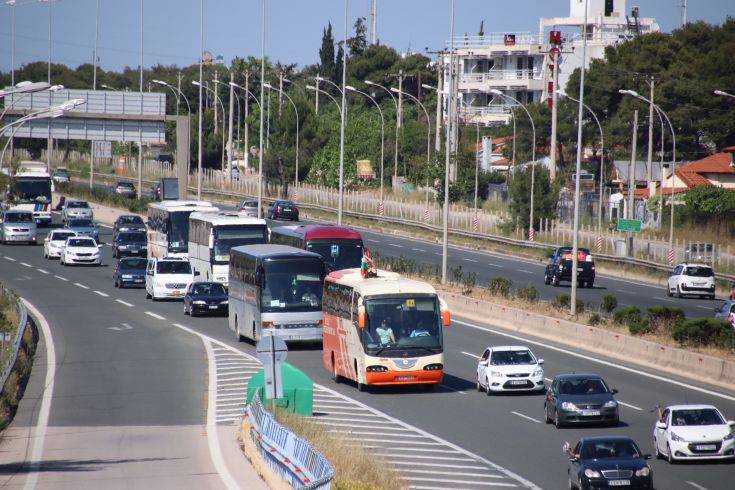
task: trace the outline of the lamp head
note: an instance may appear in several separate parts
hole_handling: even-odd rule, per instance
[[[557,90],[556,92],[557,96],[564,98],[568,97],[567,93],[565,91],[561,90]]]
[[[310,85],[306,85],[306,89],[314,91],[316,90],[316,87]]]
[[[621,94],[626,95],[630,95],[634,97],[639,97],[639,94],[635,91],[631,90],[621,89],[618,92]]]
[[[493,89],[489,90],[489,92],[494,95],[502,96],[504,95],[500,90],[496,89]]]
[[[346,90],[355,92],[357,91],[355,87],[348,85],[346,85],[345,88]]]
[[[229,85],[234,87],[238,87],[238,85],[237,84],[233,82],[229,82]]]
[[[163,81],[155,79],[156,80],[152,80],[152,83],[164,86],[168,84],[167,83]]]
[[[201,85],[198,81],[194,80],[193,79],[192,84],[196,86],[200,86]]]
[[[390,87],[390,91],[396,93],[400,93],[400,92],[397,88],[393,87]]]
[[[721,90],[714,90],[714,94],[720,96],[724,96],[728,95],[727,93]]]
[[[375,83],[369,80],[365,80],[364,83],[368,85],[375,85]]]
[[[314,77],[314,79],[319,81],[323,81],[325,79],[320,75],[318,75]]]
[[[422,87],[429,90],[437,90],[437,88],[429,85],[427,84],[421,84]]]
[[[273,88],[270,84],[266,82],[267,83],[263,83],[263,86],[268,89],[272,89]]]
[[[60,84],[56,85],[54,85],[49,88],[49,91],[52,92],[56,92],[64,89],[64,86]]]

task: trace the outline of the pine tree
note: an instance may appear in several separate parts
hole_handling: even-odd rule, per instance
[[[334,39],[332,31],[331,21],[323,31],[322,42],[319,52],[320,60],[320,72],[326,76],[328,76],[335,72],[335,62]]]
[[[341,83],[344,59],[344,54],[343,43],[340,42],[338,48],[332,79],[337,83]]]
[[[367,42],[365,21],[365,17],[358,17],[354,25],[355,35],[347,40],[347,45],[351,56],[361,55],[367,49]]]

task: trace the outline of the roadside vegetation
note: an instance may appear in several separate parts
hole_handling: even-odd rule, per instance
[[[88,185],[71,182],[67,184],[57,184],[57,188],[56,192],[74,197],[75,198],[82,199],[108,206],[127,210],[133,213],[145,214],[148,204],[154,200],[144,197],[141,199],[135,199],[123,196],[96,188],[90,190]]]

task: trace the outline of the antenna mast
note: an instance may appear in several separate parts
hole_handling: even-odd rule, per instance
[[[371,0],[370,15],[370,20],[371,30],[370,29],[371,36],[370,34],[371,39],[370,40],[371,44],[377,44],[377,0]]]
[[[681,15],[682,27],[687,24],[687,0],[682,0],[681,7],[682,10]]]

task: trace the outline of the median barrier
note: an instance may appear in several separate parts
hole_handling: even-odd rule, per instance
[[[612,358],[670,373],[693,380],[732,389],[735,385],[735,362],[662,344],[620,333],[548,316],[478,299],[447,292],[441,295],[447,302],[454,315],[481,323],[487,322],[488,318],[492,318],[492,326],[519,333],[532,335],[563,344],[580,348]]]

